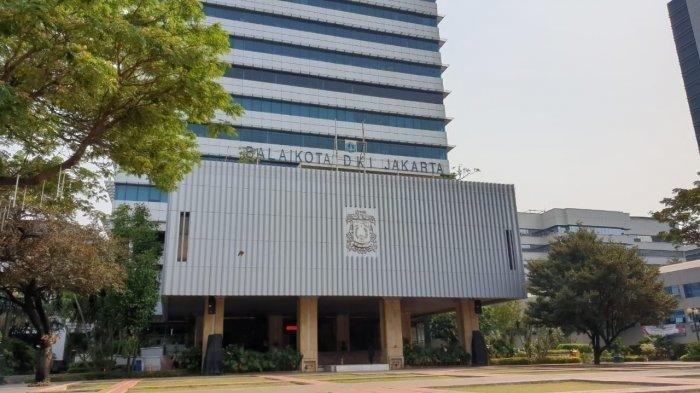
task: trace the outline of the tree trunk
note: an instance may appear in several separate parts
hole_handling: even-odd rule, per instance
[[[52,346],[42,343],[37,351],[36,355],[35,374],[35,382],[38,383],[45,382],[49,377],[53,359]]]
[[[596,365],[600,365],[602,352],[600,345],[600,340],[598,336],[594,336],[592,340],[593,353],[594,357],[594,364]]]

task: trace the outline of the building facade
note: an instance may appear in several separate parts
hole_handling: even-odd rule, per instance
[[[689,261],[660,267],[661,279],[664,283],[666,291],[678,299],[678,304],[676,308],[660,326],[639,326],[631,329],[623,334],[622,339],[628,343],[637,343],[642,337],[652,335],[660,335],[668,337],[675,343],[686,344],[700,341],[700,261]]]
[[[200,126],[189,127],[197,136],[204,161],[168,196],[149,185],[147,181],[118,173],[114,180],[114,204],[145,204],[156,221],[161,222],[165,241],[161,281],[163,324],[154,334],[167,346],[201,345],[206,353],[210,337],[221,337],[223,345],[234,344],[257,350],[289,346],[303,353],[302,370],[313,371],[324,365],[381,363],[393,368],[403,367],[403,345],[411,342],[416,320],[437,312],[456,311],[460,343],[471,353],[472,334],[477,329],[480,304],[524,297],[524,277],[513,186],[462,182],[442,178],[449,170],[444,99],[439,23],[436,2],[428,0],[210,0],[203,3],[208,23],[219,23],[230,35],[232,52],[224,58],[233,65],[220,82],[247,111],[239,118],[218,117],[212,121],[230,123],[238,129],[237,137],[209,139]]]
[[[668,3],[668,8],[675,42],[679,59],[694,128],[700,150],[700,59],[698,43],[700,39],[700,0],[673,0]]]
[[[525,263],[531,260],[545,259],[549,250],[549,243],[557,236],[578,230],[583,228],[594,231],[599,237],[607,241],[623,244],[632,247],[637,247],[639,255],[645,259],[649,264],[664,265],[671,261],[685,261],[689,259],[693,259],[697,252],[695,247],[687,246],[678,247],[671,243],[663,241],[657,236],[660,232],[668,230],[668,226],[648,217],[635,217],[623,212],[582,209],[553,209],[543,212],[519,212],[518,217],[522,251]]]

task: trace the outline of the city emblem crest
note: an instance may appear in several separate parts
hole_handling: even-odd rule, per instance
[[[376,252],[378,247],[377,238],[375,231],[376,218],[365,210],[357,210],[346,215],[345,222],[347,230],[345,235],[346,239],[346,247],[349,252],[362,255],[372,254]]]

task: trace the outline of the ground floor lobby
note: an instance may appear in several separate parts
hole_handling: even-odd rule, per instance
[[[454,311],[459,342],[471,353],[472,333],[478,329],[478,318],[475,301],[466,299],[345,297],[165,297],[164,302],[164,319],[154,336],[165,339],[160,344],[200,346],[206,351],[208,338],[212,335],[223,335],[222,346],[235,345],[262,352],[275,348],[293,347],[303,355],[301,371],[314,372],[331,365],[386,364],[393,369],[404,368],[403,348],[405,344],[425,345],[424,324],[431,315]]]

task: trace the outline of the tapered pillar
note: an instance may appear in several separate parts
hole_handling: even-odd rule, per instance
[[[404,367],[402,328],[401,299],[397,298],[384,298],[380,300],[380,327],[382,351],[382,355],[381,362],[389,364],[391,369],[399,369]]]
[[[202,353],[203,359],[205,358],[208,340],[210,335],[217,334],[223,335],[224,327],[224,317],[225,299],[222,297],[213,298],[207,297],[204,300],[204,313],[202,317]],[[214,302],[210,304],[210,300]]]
[[[297,322],[298,326],[297,339],[297,350],[302,354],[301,372],[316,372],[318,367],[318,313],[317,309],[318,301],[318,297],[301,297],[298,299],[297,312]]]
[[[337,351],[350,351],[350,342],[349,319],[349,314],[341,314],[336,316],[336,331]]]
[[[402,331],[403,343],[407,345],[412,345],[411,318],[411,314],[408,312],[402,312]]]
[[[268,329],[268,342],[269,348],[284,347],[283,336],[283,316],[279,315],[267,315]]]
[[[479,320],[475,309],[474,300],[458,299],[456,307],[456,322],[459,341],[468,353],[472,353],[472,342],[473,332],[479,330]]]

